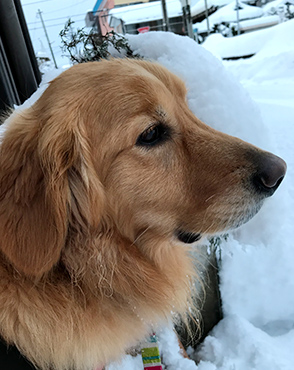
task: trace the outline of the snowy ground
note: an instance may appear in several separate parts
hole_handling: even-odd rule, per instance
[[[273,28],[264,42],[259,45],[257,55],[249,60],[222,63],[209,52],[188,38],[166,33],[152,33],[130,37],[129,41],[133,49],[141,55],[158,61],[185,80],[189,90],[188,99],[190,107],[199,118],[216,128],[270,150],[284,158],[288,164],[288,174],[273,198],[266,203],[262,210],[253,220],[236,232],[232,233],[227,243],[223,244],[221,278],[221,290],[225,317],[207,338],[197,353],[192,354],[198,359],[198,366],[191,360],[183,359],[179,353],[176,339],[171,329],[165,328],[160,333],[160,344],[168,370],[292,370],[294,361],[294,250],[292,245],[294,200],[293,199],[294,161],[292,147],[294,132],[292,128],[294,113],[294,43],[289,41],[289,36],[294,34],[294,20]],[[108,370],[142,370],[141,357],[133,358],[126,356],[121,363],[109,365]],[[220,55],[221,51],[210,46],[210,51]],[[42,88],[32,98],[28,104],[40,95]],[[240,35],[236,40],[239,44],[243,41]]]

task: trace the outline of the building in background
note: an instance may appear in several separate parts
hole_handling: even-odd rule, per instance
[[[109,24],[108,19],[109,15],[108,14],[110,9],[113,9],[115,5],[115,0],[97,0],[94,6],[93,10],[87,13],[86,16],[85,22],[87,27],[95,27],[100,34],[104,35],[106,34],[113,29]]]

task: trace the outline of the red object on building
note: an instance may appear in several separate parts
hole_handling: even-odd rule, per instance
[[[140,33],[145,33],[150,31],[150,26],[144,26],[146,27],[141,27],[136,30]]]

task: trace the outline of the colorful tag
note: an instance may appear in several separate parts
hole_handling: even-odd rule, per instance
[[[144,343],[143,342],[141,351],[144,368],[144,370],[162,370],[161,360],[160,355],[156,334],[154,333],[147,339],[146,343]]]

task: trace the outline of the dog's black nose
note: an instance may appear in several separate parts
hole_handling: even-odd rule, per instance
[[[276,190],[282,181],[284,177],[286,172],[287,166],[284,160],[270,153],[265,153],[260,157],[257,171],[253,179],[256,188],[267,196],[271,196]]]

